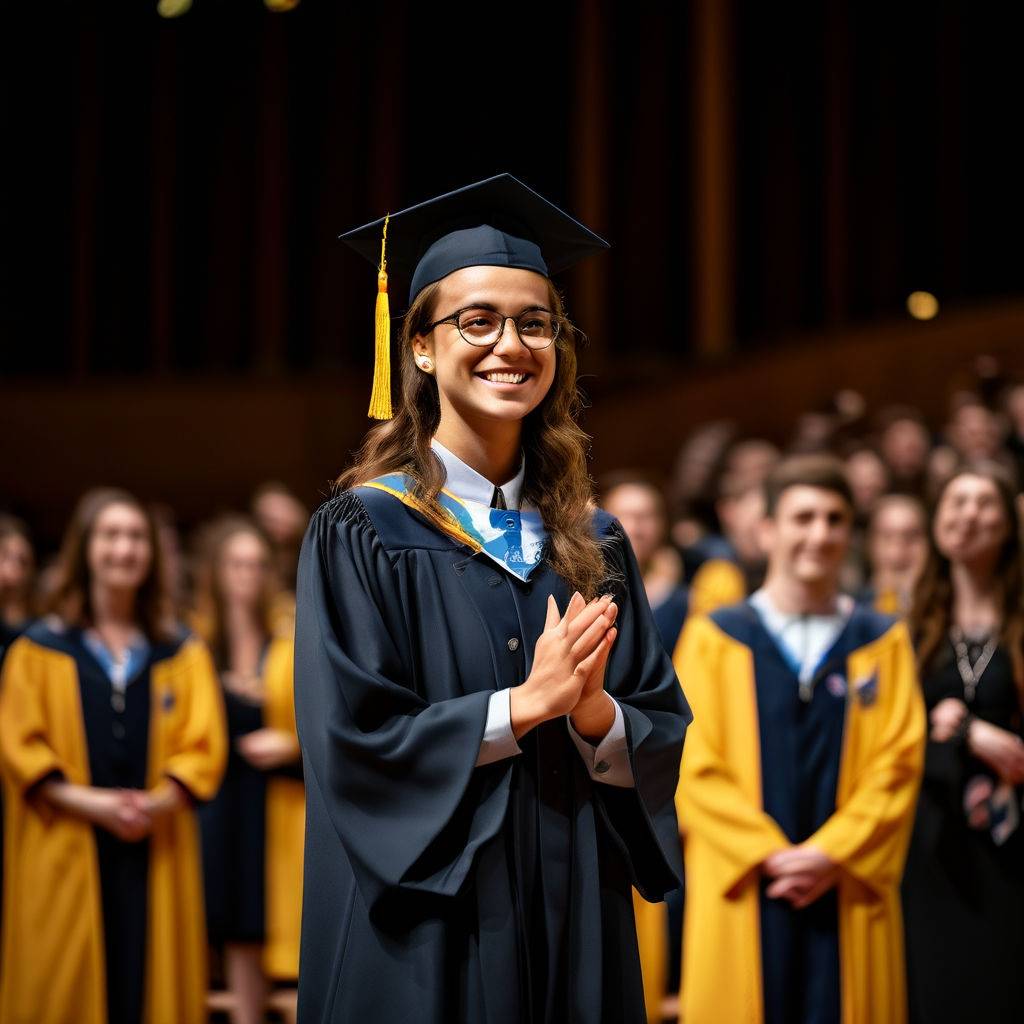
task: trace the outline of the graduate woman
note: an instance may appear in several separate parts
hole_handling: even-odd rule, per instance
[[[298,742],[295,732],[293,693],[293,644],[291,635],[274,635],[275,592],[270,544],[254,523],[236,516],[212,523],[205,538],[205,556],[197,600],[197,629],[210,645],[223,689],[231,746],[226,774],[217,796],[200,810],[207,917],[211,944],[223,947],[225,975],[230,995],[229,1013],[234,1024],[258,1024],[264,1020],[270,978],[293,983],[297,979],[304,817],[304,799]]]
[[[673,797],[688,710],[651,616],[635,560],[618,523],[593,507],[581,433],[575,424],[575,337],[549,276],[605,244],[509,175],[501,175],[353,232],[347,239],[376,263],[387,228],[387,260],[413,278],[399,353],[401,395],[396,418],[375,428],[341,482],[344,490],[315,513],[300,557],[296,649],[296,707],[307,782],[306,884],[298,1013],[302,1022],[633,1022],[645,1017],[632,911],[631,884],[654,901],[679,884]],[[390,393],[383,373],[377,377],[372,414],[390,416]],[[388,369],[383,343],[377,370]]]
[[[4,917],[0,985],[0,1020],[7,1024],[196,1024],[205,1019],[206,951],[195,802],[212,797],[221,778],[226,748],[222,704],[207,647],[182,631],[168,614],[153,521],[134,497],[120,490],[92,491],[77,508],[63,546],[52,615],[30,627],[8,652],[0,682],[0,741],[6,809]]]
[[[903,886],[911,1015],[914,1022],[955,1022],[970,1020],[999,1024],[1024,1019],[1024,831],[1020,828],[1024,756],[1021,713],[1024,706],[1024,573],[1012,485],[1001,466],[983,462],[958,471],[942,489],[931,524],[931,554],[916,591],[912,620],[930,729],[924,778]]]

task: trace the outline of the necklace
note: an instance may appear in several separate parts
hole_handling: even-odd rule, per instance
[[[962,629],[953,625],[950,629],[950,637],[954,646],[957,667],[963,683],[965,700],[969,704],[973,702],[980,681],[994,654],[998,644],[998,635],[992,634],[985,642],[975,662],[971,664],[968,644]]]

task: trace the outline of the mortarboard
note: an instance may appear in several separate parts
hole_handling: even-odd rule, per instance
[[[608,248],[608,243],[510,174],[501,174],[389,215],[339,236],[378,268],[378,284],[374,381],[369,416],[378,419],[391,419],[390,376],[390,313],[388,297],[388,265],[410,281],[410,305],[422,289],[459,269],[474,266],[505,266],[531,270],[546,276],[560,272],[589,255]]]

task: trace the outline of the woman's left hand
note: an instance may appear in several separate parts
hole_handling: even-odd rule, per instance
[[[615,718],[614,703],[604,691],[605,676],[608,657],[617,635],[617,629],[612,625],[605,635],[600,647],[591,658],[586,678],[577,703],[570,716],[574,728],[587,742],[599,742],[607,733]],[[618,611],[617,605],[611,603],[607,613],[613,623]],[[582,604],[576,609],[575,615],[587,605]]]

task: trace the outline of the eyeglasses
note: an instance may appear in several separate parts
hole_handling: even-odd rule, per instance
[[[558,337],[565,319],[541,308],[526,310],[517,317],[507,316],[491,309],[476,307],[466,307],[423,327],[422,333],[426,334],[441,324],[453,324],[466,342],[477,347],[490,347],[496,345],[502,337],[506,321],[512,320],[521,344],[533,350],[539,350],[549,347]]]

